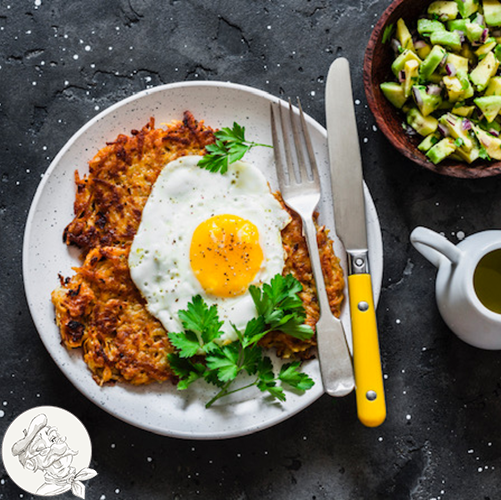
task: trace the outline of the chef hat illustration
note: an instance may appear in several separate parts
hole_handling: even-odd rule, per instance
[[[37,435],[43,428],[47,426],[48,421],[46,415],[40,414],[33,418],[28,427],[28,429],[23,429],[24,437],[15,443],[12,447],[12,454],[19,457],[19,460],[24,467],[26,466],[27,458],[26,452],[29,446],[34,439]]]

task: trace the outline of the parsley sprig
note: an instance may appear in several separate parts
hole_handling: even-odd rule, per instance
[[[279,330],[299,339],[304,340],[311,338],[313,331],[311,327],[304,324],[305,314],[302,302],[298,295],[302,288],[301,284],[291,275],[286,276],[276,275],[269,284],[263,285],[262,289],[252,286],[248,289],[256,306],[258,316],[247,323],[245,329],[241,330],[232,324],[238,340],[224,346],[217,342],[223,333],[221,329],[223,322],[219,319],[216,305],[209,306],[199,295],[194,297],[185,310],[178,312],[184,331],[179,333],[169,333],[169,339],[177,351],[168,355],[171,368],[178,378],[178,389],[183,390],[196,380],[201,379],[221,389],[206,405],[207,409],[220,398],[253,386],[281,401],[286,401],[283,384],[300,392],[310,389],[315,383],[307,374],[300,372],[300,361],[284,364],[280,369],[278,375],[274,373],[272,362],[258,343],[269,332]],[[244,386],[232,390],[231,384],[243,372],[255,377],[253,381]]]
[[[239,160],[252,148],[256,146],[272,147],[273,146],[247,141],[245,138],[245,128],[234,121],[233,128],[225,127],[215,133],[216,142],[205,147],[207,152],[198,163],[199,167],[206,169],[212,172],[219,172],[223,174],[227,171],[228,165]]]

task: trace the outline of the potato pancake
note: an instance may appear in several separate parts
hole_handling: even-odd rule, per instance
[[[143,209],[157,177],[166,164],[181,156],[205,154],[205,146],[214,142],[214,131],[195,119],[190,112],[185,112],[183,121],[174,122],[164,128],[156,128],[153,118],[139,131],[133,130],[130,136],[119,135],[115,141],[103,147],[89,163],[89,173],[82,179],[76,171],[75,178],[77,188],[74,206],[75,217],[65,229],[63,237],[66,244],[81,248],[82,265],[74,269],[76,274],[67,278],[60,277],[60,286],[51,294],[63,343],[69,349],[82,348],[84,359],[98,384],[109,382],[124,381],[136,385],[176,378],[168,365],[167,354],[173,351],[166,332],[160,322],[147,311],[145,301],[131,280],[128,265],[128,256],[132,242],[140,223]],[[292,222],[281,232],[285,257],[284,274],[292,273],[304,286],[300,295],[306,310],[306,323],[313,327],[320,316],[306,243],[302,235],[300,219],[292,212]],[[338,316],[343,298],[344,279],[342,271],[325,228],[319,227],[317,236],[325,279],[332,311]],[[311,356],[311,348],[316,345],[315,339],[301,341],[280,332],[271,332],[262,341],[262,346],[275,348],[278,355],[285,358],[293,356],[305,359]],[[282,204],[281,195],[275,194]]]

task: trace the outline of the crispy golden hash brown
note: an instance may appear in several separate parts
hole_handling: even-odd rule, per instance
[[[82,348],[85,360],[98,384],[116,381],[126,381],[135,385],[175,378],[168,365],[167,354],[173,351],[166,332],[160,322],[147,311],[144,300],[129,276],[128,257],[131,244],[140,222],[142,211],[153,185],[164,165],[180,156],[204,154],[205,146],[214,142],[213,130],[195,119],[190,112],[185,112],[183,121],[175,122],[164,128],[156,128],[153,119],[140,131],[133,130],[130,136],[120,135],[114,142],[106,144],[89,163],[89,174],[82,178],[75,172],[77,191],[74,206],[75,217],[64,231],[64,241],[81,249],[83,262],[72,277],[60,277],[61,285],[51,294],[63,343],[68,348]],[[306,322],[314,327],[319,315],[314,285],[306,244],[301,233],[301,220],[292,213],[293,221],[281,232],[286,256],[284,274],[292,273],[304,286],[301,295],[307,314]],[[335,314],[339,315],[343,294],[344,281],[341,268],[325,229],[321,227],[318,231],[318,240],[331,307]],[[264,346],[275,348],[280,356],[287,358],[296,355],[304,359],[309,358],[311,349],[316,343],[314,338],[309,341],[300,341],[280,332],[273,332],[261,341]]]

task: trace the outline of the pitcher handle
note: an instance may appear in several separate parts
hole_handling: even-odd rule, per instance
[[[462,252],[451,242],[441,235],[425,227],[416,227],[412,232],[410,236],[410,240],[413,246],[428,260],[436,267],[439,267],[444,257],[450,260],[452,264],[458,264]]]

